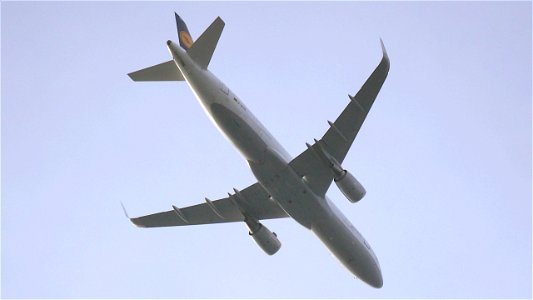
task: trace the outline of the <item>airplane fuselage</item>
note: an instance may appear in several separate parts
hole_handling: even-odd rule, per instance
[[[375,287],[381,287],[383,283],[379,262],[368,244],[362,236],[328,198],[316,195],[311,189],[304,178],[298,175],[290,166],[291,157],[287,152],[245,106],[239,98],[208,70],[200,68],[187,54],[184,50],[169,40],[167,46],[172,55],[174,61],[208,116],[222,133],[226,136],[245,158],[257,180],[283,210],[300,224],[313,231],[337,258],[354,274],[369,284]]]

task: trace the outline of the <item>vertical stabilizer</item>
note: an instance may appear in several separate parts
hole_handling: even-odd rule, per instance
[[[175,15],[180,46],[184,49],[187,50],[191,48],[194,42],[185,23],[177,13],[175,13]]]

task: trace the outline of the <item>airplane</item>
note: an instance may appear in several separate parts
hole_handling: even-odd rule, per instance
[[[365,196],[366,190],[341,164],[346,156],[389,72],[390,64],[386,50],[381,39],[382,60],[355,96],[349,96],[350,101],[335,122],[328,121],[329,128],[319,141],[315,139],[313,144],[306,143],[307,149],[293,159],[235,94],[207,69],[225,24],[218,16],[196,41],[193,40],[184,21],[175,13],[179,45],[169,39],[166,43],[172,59],[128,74],[133,81],[186,81],[207,115],[216,126],[245,158],[257,182],[241,190],[235,189],[225,197],[215,201],[205,198],[205,203],[183,208],[172,205],[172,210],[131,218],[124,209],[126,215],[137,227],[155,227],[178,226],[232,222],[243,222],[248,226],[249,234],[262,250],[269,255],[275,254],[282,247],[277,235],[259,221],[263,220],[290,217],[316,235],[349,271],[372,287],[380,288],[384,285],[379,262],[370,245],[351,223],[325,194],[333,181],[350,202],[356,203]]]

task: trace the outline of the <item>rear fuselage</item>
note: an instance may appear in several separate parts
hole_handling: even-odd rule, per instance
[[[184,50],[169,40],[167,44],[177,66],[205,111],[218,129],[224,134],[246,159],[254,175],[258,181],[285,212],[305,227],[313,231],[339,260],[354,274],[369,284],[375,287],[381,287],[383,283],[379,264],[371,248],[361,235],[327,197],[317,196],[310,188],[304,178],[300,177],[289,165],[291,157],[246,107],[239,98],[208,70],[200,68],[188,55]]]

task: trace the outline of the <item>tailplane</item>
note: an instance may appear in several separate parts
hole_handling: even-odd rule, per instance
[[[162,63],[146,68],[127,74],[134,81],[183,81],[185,80],[181,72],[177,67],[174,61],[172,60]]]
[[[175,13],[179,42],[180,46],[185,49],[188,55],[203,69],[207,69],[225,24],[221,18],[217,17],[213,22],[202,34],[198,39],[194,42],[185,23],[177,13]],[[185,80],[181,72],[172,60],[152,66],[128,74],[131,79],[135,81],[183,81]]]

